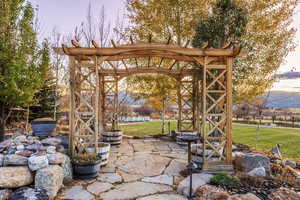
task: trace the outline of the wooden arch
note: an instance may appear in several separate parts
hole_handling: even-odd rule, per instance
[[[170,38],[166,44],[158,44],[152,43],[149,37],[149,43],[141,43],[135,44],[130,37],[131,44],[117,45],[112,40],[112,47],[100,47],[96,42],[92,41],[93,47],[84,48],[76,41],[72,40],[73,47],[64,46],[55,49],[59,54],[69,55],[70,89],[70,128],[71,132],[70,143],[70,152],[72,156],[75,152],[75,147],[80,138],[88,145],[94,145],[97,151],[99,138],[102,132],[107,128],[107,124],[111,124],[113,129],[118,128],[118,85],[121,78],[132,74],[143,73],[160,73],[174,77],[179,83],[177,95],[179,112],[178,117],[178,130],[195,130],[202,136],[203,160],[203,170],[227,169],[232,167],[232,84],[232,70],[233,58],[244,54],[239,46],[230,48],[231,44],[226,44],[223,48],[217,49],[208,48],[207,43],[201,48],[194,48],[182,47],[170,44]]]

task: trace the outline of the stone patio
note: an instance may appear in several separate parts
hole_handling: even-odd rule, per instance
[[[111,148],[109,162],[106,167],[102,168],[97,180],[87,181],[73,181],[70,185],[66,185],[60,192],[57,199],[88,200],[98,199],[107,200],[186,200],[187,198],[178,194],[176,190],[178,182],[184,178],[178,173],[185,168],[187,163],[187,150],[173,142],[165,140],[149,138],[150,139],[124,139],[122,143],[119,147],[114,146]]]

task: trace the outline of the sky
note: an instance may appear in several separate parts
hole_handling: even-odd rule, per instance
[[[90,1],[92,6],[93,11],[96,16],[100,14],[100,11],[103,5],[105,8],[106,15],[110,21],[114,22],[116,19],[119,13],[124,13],[125,7],[124,0],[27,0],[30,2],[36,7],[38,8],[38,20],[39,18],[41,28],[46,31],[42,32],[42,36],[46,37],[54,28],[58,29],[62,33],[67,33],[73,32],[76,26],[80,25],[81,22],[85,20],[89,3]]]
[[[47,37],[54,27],[62,33],[68,34],[74,30],[76,26],[80,24],[86,17],[86,13],[89,2],[93,5],[93,9],[96,16],[98,11],[99,12],[103,5],[105,7],[105,11],[107,16],[110,21],[114,22],[118,15],[125,13],[125,0],[29,0],[34,6],[38,6],[38,14],[40,25],[42,30],[41,37]],[[300,71],[300,5],[297,9],[297,13],[294,17],[293,27],[299,29],[296,34],[295,40],[298,44],[295,51],[289,53],[286,59],[286,62],[282,64],[278,71],[280,73],[290,71],[294,68],[298,71]]]

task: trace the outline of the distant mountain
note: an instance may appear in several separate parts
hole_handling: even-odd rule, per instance
[[[300,93],[293,92],[277,91],[271,91],[268,97],[266,106],[268,107],[279,108],[300,108]]]
[[[300,93],[293,92],[277,91],[271,91],[269,95],[268,96],[266,105],[267,107],[278,108],[300,108]],[[133,97],[129,94],[126,95],[126,92],[122,92],[119,92],[119,101],[123,100],[124,103],[134,106],[142,105],[143,104],[147,101],[143,99],[141,100],[135,101]]]
[[[300,72],[285,72],[287,73],[279,74],[276,76],[282,79],[289,79],[300,78]]]
[[[122,91],[120,92],[119,93],[119,98],[118,96],[119,101],[121,101],[127,104],[134,106],[141,105],[145,103],[147,101],[143,99],[139,100],[136,101],[133,97],[133,95],[129,93],[124,92],[126,91]]]

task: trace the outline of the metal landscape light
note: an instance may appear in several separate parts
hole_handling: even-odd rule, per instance
[[[190,162],[187,166],[188,172],[189,170],[190,178],[189,193],[188,199],[191,200],[193,199],[192,190],[192,180],[193,170],[197,169],[197,165],[192,162]]]

